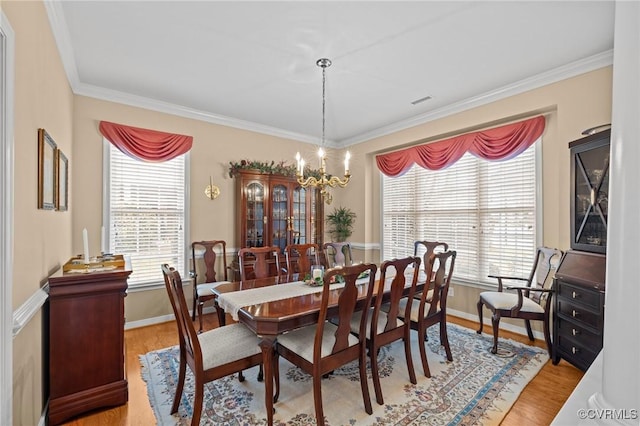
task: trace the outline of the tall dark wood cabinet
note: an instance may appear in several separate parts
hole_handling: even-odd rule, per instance
[[[122,266],[95,268],[95,272],[71,272],[65,267],[49,277],[49,400],[48,423],[52,425],[59,424],[72,417],[94,409],[125,404],[128,399],[128,386],[125,369],[124,326],[124,299],[128,287],[127,280],[132,271],[129,262],[123,260]]]
[[[296,178],[287,176],[261,173],[256,170],[239,170],[236,174],[238,233],[239,248],[250,247],[277,246],[283,251],[287,244],[317,243],[321,247],[323,236],[323,205],[321,196],[316,188],[302,188],[297,182]]]
[[[607,235],[610,143],[610,130],[606,130],[569,143],[571,158],[571,249],[564,256],[554,276],[554,286],[556,293],[554,316],[553,362],[555,365],[563,358],[582,370],[587,370],[602,348],[603,339]]]

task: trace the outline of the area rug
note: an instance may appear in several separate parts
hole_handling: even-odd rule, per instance
[[[332,426],[343,425],[498,425],[523,389],[549,359],[546,351],[501,338],[499,355],[491,354],[492,337],[449,323],[448,332],[454,362],[447,362],[444,349],[439,345],[438,326],[430,328],[426,344],[432,378],[425,378],[419,354],[416,333],[412,332],[413,358],[418,384],[413,386],[409,381],[402,342],[396,342],[382,349],[378,356],[384,405],[377,405],[371,379],[369,385],[374,413],[368,416],[364,410],[356,361],[338,370],[322,382],[323,405],[327,423]],[[246,380],[240,383],[235,375],[206,384],[201,425],[266,425],[263,383],[257,381],[258,366],[245,371]],[[177,346],[141,354],[142,375],[147,385],[149,399],[159,425],[189,425],[191,419],[193,395],[193,376],[188,368],[180,410],[174,415],[169,414],[177,382],[179,357]],[[275,404],[274,425],[315,425],[315,418],[311,377],[281,358],[280,363],[281,389],[279,401]]]

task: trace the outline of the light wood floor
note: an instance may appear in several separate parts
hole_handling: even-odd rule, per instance
[[[139,356],[153,350],[178,344],[176,325],[174,321],[125,331],[127,377],[129,386],[129,402],[123,406],[91,413],[64,424],[74,426],[114,425],[131,426],[146,426],[155,424],[155,417],[149,404],[145,382],[141,378]],[[562,360],[556,367],[549,361],[541,371],[526,387],[501,424],[506,426],[515,425],[549,425],[583,375],[581,371]],[[473,329],[477,329],[477,323],[450,316],[448,321]],[[501,337],[509,338],[530,345],[527,337],[501,330]],[[215,315],[205,315],[205,329],[209,329],[217,326],[217,319]],[[545,348],[543,341],[536,341],[533,345]],[[485,325],[485,332],[490,333],[489,326]]]

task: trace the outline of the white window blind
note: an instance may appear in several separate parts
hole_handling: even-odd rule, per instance
[[[535,142],[529,149],[515,158],[506,161],[490,162],[466,154],[457,163],[443,170],[433,171],[414,165],[405,175],[394,178],[383,176],[383,194],[382,198],[383,218],[383,259],[406,257],[413,254],[414,241],[422,240],[446,242],[451,250],[457,250],[457,255],[454,276],[456,280],[496,285],[497,281],[486,276],[491,275],[505,275],[517,277],[527,277],[531,269],[536,243],[536,197]]]
[[[141,287],[155,285],[163,282],[161,264],[167,263],[183,273],[185,269],[185,241],[187,194],[185,181],[187,154],[166,162],[152,163],[136,160],[122,153],[106,141],[109,163],[107,169],[109,173],[107,195],[108,210],[107,221],[109,251],[116,254],[130,255],[133,271],[129,279],[129,287]]]

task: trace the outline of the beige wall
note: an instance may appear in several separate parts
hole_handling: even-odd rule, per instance
[[[2,8],[15,33],[15,130],[14,201],[15,205],[14,222],[13,304],[14,310],[25,302],[40,286],[42,281],[71,255],[71,212],[37,210],[37,128],[45,128],[69,159],[72,171],[76,162],[72,152],[72,117],[74,100],[49,26],[49,22],[43,4],[39,2],[26,2],[2,1]],[[43,408],[42,395],[42,316],[38,313],[16,337],[13,342],[13,416],[15,425],[33,425],[38,423]]]

